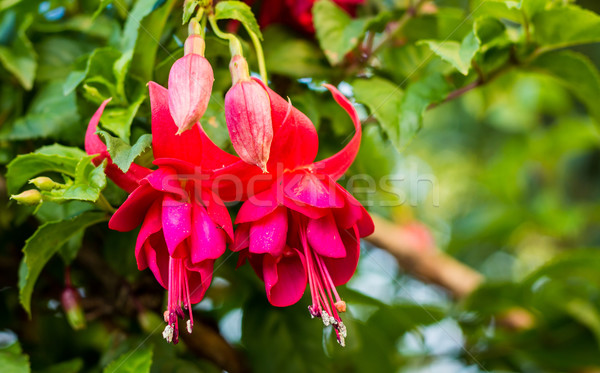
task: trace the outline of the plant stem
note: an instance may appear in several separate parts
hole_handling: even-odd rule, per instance
[[[95,202],[96,206],[103,210],[104,211],[111,213],[111,214],[115,212],[116,210],[108,201],[102,193],[100,193],[98,200]]]
[[[235,35],[228,33],[222,32],[219,28],[213,13],[208,16],[208,19],[215,35],[221,39],[225,39],[229,41],[230,52],[232,56],[237,55],[243,56],[241,43],[240,42]]]
[[[426,0],[420,0],[413,6],[409,7],[399,20],[393,29],[373,48],[371,52],[370,57],[374,55],[391,40],[396,36],[396,34],[402,30],[410,19],[414,18],[417,14],[420,8],[425,1]]]
[[[267,78],[267,74],[264,55],[261,43],[257,35],[253,32],[244,24],[247,31],[250,36],[256,51],[257,58],[259,67],[259,71],[263,81],[266,85],[268,82]]]

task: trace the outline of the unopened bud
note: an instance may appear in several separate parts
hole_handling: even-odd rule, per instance
[[[65,186],[62,184],[57,183],[48,177],[37,177],[28,181],[30,182],[28,183],[35,185],[39,190],[46,191],[52,191],[50,190],[61,188]]]
[[[184,55],[192,54],[196,54],[204,57],[205,47],[205,42],[203,38],[199,35],[191,34],[186,40],[184,44]]]
[[[242,160],[249,164],[255,165],[267,173],[267,167],[273,135],[273,130],[270,99],[264,86],[257,81],[249,78],[247,63],[243,57],[237,55],[231,60],[230,68],[233,84],[232,88],[227,93],[225,99],[225,117],[231,140],[234,148]]]
[[[86,327],[86,323],[84,314],[83,310],[81,306],[81,298],[79,294],[76,289],[71,286],[67,286],[63,291],[61,295],[61,302],[65,313],[67,317],[67,321],[74,330],[78,330],[82,329]]]
[[[16,201],[20,204],[27,205],[36,205],[42,202],[42,196],[39,190],[34,189],[30,189],[16,195],[11,195],[10,199],[14,199]]]

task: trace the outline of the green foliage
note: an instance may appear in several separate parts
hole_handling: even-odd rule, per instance
[[[149,373],[152,364],[153,350],[153,345],[141,347],[139,347],[132,351],[124,354],[114,361],[109,364],[103,371],[105,373],[126,372],[133,373]]]
[[[5,347],[0,347],[0,364],[4,372],[11,373],[23,373],[31,371],[28,356],[22,353],[22,349],[17,341]]]
[[[127,172],[134,160],[152,145],[152,136],[149,134],[145,134],[138,139],[135,144],[131,146],[119,138],[111,136],[110,134],[105,131],[98,131],[98,134],[102,136],[105,140],[107,148],[112,160],[123,172]]]
[[[231,19],[239,21],[244,25],[252,32],[262,39],[262,34],[253,13],[248,5],[239,1],[220,1],[215,8],[215,17],[217,20],[224,19]]]

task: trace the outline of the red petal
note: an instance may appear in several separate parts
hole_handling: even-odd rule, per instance
[[[218,196],[208,189],[201,189],[202,202],[206,207],[208,215],[214,223],[215,222],[218,228],[224,230],[228,237],[231,243],[233,240],[233,227],[230,215],[224,203]]]
[[[246,201],[243,204],[236,217],[235,223],[237,224],[256,221],[273,212],[279,204],[273,189],[269,189],[262,192],[251,197]]]
[[[161,210],[161,201],[157,198],[149,209],[146,214],[136,241],[135,253],[138,269],[142,270],[148,267],[148,263],[146,259],[145,251],[142,250],[145,243],[151,235],[157,233],[162,229]]]
[[[109,222],[109,228],[123,232],[132,230],[140,224],[144,218],[147,211],[153,202],[160,197],[161,193],[156,191],[147,184],[141,185],[131,193],[127,199],[112,216]]]
[[[174,258],[181,258],[189,254],[186,251],[187,247],[180,244],[189,237],[191,233],[192,227],[191,218],[192,220],[192,204],[175,198],[168,194],[164,194],[162,205],[162,225],[165,239],[170,256]]]
[[[214,260],[205,260],[198,264],[186,263],[188,279],[188,283],[190,294],[190,300],[193,305],[201,301],[212,280]]]
[[[192,230],[190,238],[190,255],[192,263],[196,264],[208,259],[216,259],[224,253],[226,244],[225,232],[217,227],[208,214],[205,208],[198,203],[194,203],[192,209]]]
[[[319,219],[310,219],[307,228],[307,236],[310,246],[319,254],[326,257],[335,258],[341,258],[346,255],[346,251],[337,228],[336,223],[331,213],[330,213]]]
[[[270,303],[275,306],[282,307],[289,306],[296,303],[302,296],[306,287],[307,279],[304,258],[301,253],[294,249],[287,248],[286,251],[290,251],[290,255],[286,255],[276,258],[268,254],[264,255],[263,264],[263,270],[266,292]]]
[[[334,209],[334,214],[336,222],[339,227],[344,229],[348,229],[355,225],[362,217],[364,208],[361,203],[354,198],[351,194],[338,184],[336,183],[337,188],[337,192],[345,199],[345,203],[342,209]]]
[[[202,143],[201,132],[199,126],[193,126],[190,130],[177,135],[178,129],[173,120],[169,111],[168,98],[168,91],[163,87],[153,82],[148,82],[152,114],[152,141],[153,153],[155,158],[174,158],[186,161],[197,165],[201,165],[202,157],[201,147]]]
[[[148,266],[153,273],[158,282],[166,289],[168,288],[169,262],[169,256],[162,232],[151,235],[144,245],[144,250]]]
[[[250,241],[249,249],[251,253],[257,254],[268,253],[273,256],[277,257],[281,255],[285,246],[288,227],[287,208],[281,206],[277,208],[270,214],[251,224],[249,237]]]
[[[334,258],[322,257],[335,286],[339,286],[347,283],[355,272],[360,254],[360,246],[357,227],[346,230],[342,230],[339,232],[345,247],[346,255],[344,258]]]
[[[336,183],[330,183],[327,176],[312,173],[300,172],[295,173],[286,173],[283,177],[283,193],[292,200],[304,204],[320,208],[341,208],[344,204],[344,199],[336,192]]]
[[[240,251],[249,247],[249,236],[250,224],[246,223],[237,226],[234,233],[234,243],[229,247],[232,251],[236,252]]]
[[[341,151],[330,157],[314,164],[315,169],[320,173],[328,174],[333,180],[339,179],[351,165],[357,155],[360,145],[362,132],[361,125],[358,115],[355,109],[345,96],[344,96],[333,86],[328,84],[324,84],[331,92],[336,101],[351,117],[355,127],[355,133],[353,137],[350,141]]]
[[[92,117],[88,125],[85,136],[85,149],[88,154],[99,154],[105,152],[107,149],[106,145],[105,145],[96,133],[100,118],[106,106],[111,100],[113,98],[109,98],[102,102],[100,106]]]

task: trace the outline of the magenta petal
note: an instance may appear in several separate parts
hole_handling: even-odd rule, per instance
[[[344,229],[348,229],[355,225],[357,221],[361,219],[363,212],[364,208],[360,202],[356,200],[353,196],[337,183],[337,192],[345,199],[345,203],[342,209],[333,209],[336,222],[339,227]]]
[[[328,208],[320,208],[304,204],[286,197],[285,197],[283,201],[284,206],[290,209],[298,212],[312,219],[318,219],[322,217],[327,214],[331,210]]]
[[[226,244],[226,236],[224,231],[218,228],[209,216],[205,208],[198,203],[194,203],[192,209],[192,233],[190,237],[190,254],[192,263],[196,264],[208,259],[216,259],[224,253]]]
[[[123,173],[112,161],[108,155],[108,152],[106,156],[108,158],[105,170],[106,175],[119,187],[129,193],[136,189],[139,185],[140,180],[146,177],[149,173],[153,172],[151,170],[136,164],[131,164],[131,165],[127,173]],[[104,158],[100,156],[94,159],[93,162],[96,165],[100,164]]]
[[[168,103],[168,91],[163,87],[153,82],[148,82],[152,114],[152,141],[153,153],[155,158],[175,158],[195,164],[200,165],[202,161],[202,154],[201,150],[202,141],[200,126],[193,126],[190,130],[177,135],[178,129],[171,116]]]
[[[302,296],[306,287],[307,279],[304,258],[302,254],[296,250],[288,249],[290,253],[277,258],[270,255],[264,255],[263,264],[263,272],[266,292],[270,303],[275,306],[282,307],[289,306],[296,303]]]
[[[288,221],[287,208],[283,207],[278,207],[270,214],[251,224],[249,236],[250,240],[249,251],[255,254],[269,253],[271,255],[276,257],[281,255],[285,246],[288,227]]]
[[[192,212],[192,204],[188,202],[184,202],[166,193],[163,198],[162,207],[162,226],[166,243],[169,251],[169,255],[174,258],[181,258],[187,255],[186,248],[181,243],[190,236],[192,228],[191,224]]]
[[[156,190],[161,192],[170,193],[178,196],[180,200],[188,200],[189,198],[188,193],[182,188],[181,181],[185,181],[180,178],[173,168],[161,166],[145,178],[145,181]]]
[[[166,289],[168,288],[169,260],[168,252],[162,233],[162,232],[151,235],[150,237],[145,243],[143,249],[144,250],[148,266],[153,273],[157,281]]]
[[[85,149],[88,154],[98,154],[103,152],[107,150],[106,146],[99,137],[96,133],[98,124],[102,114],[106,106],[111,99],[111,97],[102,102],[100,106],[92,117],[88,125],[85,136]]]
[[[201,191],[202,201],[206,208],[210,219],[216,224],[218,228],[224,230],[227,235],[229,242],[232,242],[234,237],[232,220],[225,205],[218,195],[214,194],[211,190],[202,188]]]
[[[362,213],[361,218],[357,221],[357,225],[358,231],[360,237],[365,237],[370,235],[374,232],[375,228],[374,223],[370,215],[366,209],[363,206],[361,209]]]
[[[283,177],[283,191],[286,196],[292,200],[304,204],[320,208],[341,208],[344,204],[344,200],[336,191],[335,183],[329,183],[328,177],[312,173],[296,172],[298,173],[286,173]]]
[[[187,263],[186,264],[188,279],[188,283],[190,294],[190,302],[193,304],[200,302],[209,287],[212,280],[214,260],[206,260],[197,264]]]
[[[140,186],[131,193],[127,199],[112,216],[109,222],[109,228],[115,230],[123,232],[132,230],[140,224],[144,218],[146,212],[150,206],[156,199],[160,197],[160,193],[156,191],[148,185],[146,184]]]
[[[360,145],[362,133],[361,124],[357,113],[355,109],[348,99],[338,91],[335,87],[325,83],[325,87],[329,89],[337,103],[350,115],[355,127],[355,134],[348,144],[340,151],[334,155],[328,158],[315,163],[314,165],[316,172],[327,174],[334,180],[339,179],[351,165],[357,155]]]
[[[330,213],[319,219],[310,219],[307,226],[307,236],[310,246],[319,254],[326,257],[335,258],[341,258],[346,255],[346,251],[337,228],[336,223],[331,213]]]
[[[279,204],[276,195],[272,189],[269,189],[248,198],[244,203],[237,214],[235,222],[238,224],[248,222],[257,221],[275,210]]]
[[[340,235],[344,244],[346,252],[346,256],[342,258],[333,258],[323,257],[324,262],[333,281],[336,286],[342,285],[348,282],[354,273],[355,272],[360,254],[360,246],[358,234],[358,230],[354,227],[347,230],[341,230]]]
[[[234,241],[230,248],[232,251],[237,252],[249,247],[250,242],[249,237],[250,223],[245,223],[237,226],[234,233]]]
[[[146,214],[136,241],[135,253],[138,269],[142,270],[148,267],[148,265],[143,247],[145,242],[148,240],[151,235],[157,233],[162,229],[161,212],[161,203],[160,199],[156,199]]]

